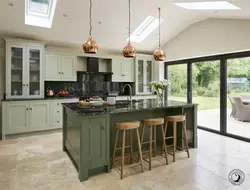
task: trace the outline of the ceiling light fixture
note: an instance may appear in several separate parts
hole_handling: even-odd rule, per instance
[[[165,52],[161,49],[160,38],[161,38],[160,33],[160,15],[161,17],[160,12],[160,8],[158,8],[159,12],[159,48],[155,50],[154,55],[154,59],[157,61],[164,61],[166,57]]]
[[[130,40],[130,31],[131,27],[130,24],[131,26],[130,21],[131,13],[130,4],[130,0],[129,1],[129,39],[128,44],[124,47],[123,52],[123,56],[127,58],[134,58],[136,54],[136,49],[131,45]]]
[[[92,0],[88,1],[90,2],[89,13],[89,22],[90,26],[89,35],[88,39],[86,40],[82,46],[83,49],[85,53],[92,54],[96,54],[98,49],[98,45],[95,40],[93,40],[91,35],[92,33]]]
[[[197,2],[179,3],[173,3],[176,5],[186,9],[195,10],[235,10],[240,9],[240,8],[226,1],[212,1],[210,2]]]

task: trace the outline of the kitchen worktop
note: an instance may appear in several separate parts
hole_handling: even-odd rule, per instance
[[[12,101],[32,101],[47,100],[57,100],[72,99],[77,99],[80,97],[72,96],[67,96],[63,97],[48,97],[40,98],[26,99],[3,99],[0,101],[7,101],[5,102]]]
[[[95,106],[97,107],[92,106],[88,106],[82,105],[78,103],[63,103],[62,105],[67,108],[72,110],[73,111],[77,114],[82,115],[90,115],[111,114],[117,113],[134,112],[150,110],[153,110],[165,108],[186,107],[190,107],[194,105],[194,104],[185,103],[185,102],[174,101],[170,100],[165,102],[162,104],[158,104],[157,100],[155,99],[146,99],[148,100],[143,100],[136,102],[132,102],[132,105],[130,102],[126,103],[122,103],[125,101],[117,101],[117,104],[114,106],[105,105],[101,106]]]

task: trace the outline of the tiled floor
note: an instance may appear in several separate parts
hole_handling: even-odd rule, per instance
[[[0,142],[0,189],[3,190],[65,190],[81,190],[90,189],[117,190],[122,189],[145,190],[172,190],[176,189],[181,190],[250,190],[250,144],[229,138],[199,130],[199,149],[191,149],[191,158],[188,159],[185,152],[180,152],[175,163],[172,163],[172,158],[169,154],[170,165],[164,165],[164,159],[159,159],[155,160],[151,172],[147,168],[147,163],[144,162],[146,170],[142,174],[139,166],[135,166],[131,168],[127,168],[125,174],[128,176],[121,180],[115,168],[110,173],[106,173],[91,177],[88,181],[80,183],[78,179],[76,171],[67,155],[61,149],[61,134],[60,132],[9,140]],[[241,186],[234,186],[229,183],[228,179],[228,175],[231,170],[236,168],[240,169],[245,173],[246,179]]]

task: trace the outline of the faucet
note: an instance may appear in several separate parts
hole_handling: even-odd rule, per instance
[[[130,84],[126,84],[123,86],[123,90],[122,91],[124,92],[126,86],[129,86],[130,90],[130,102],[132,105],[132,88]]]

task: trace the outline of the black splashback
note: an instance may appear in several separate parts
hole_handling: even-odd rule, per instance
[[[82,97],[83,97],[101,96],[102,97],[107,96],[108,92],[110,91],[111,79],[111,73],[103,73],[97,72],[99,73],[85,72],[77,72],[77,79],[79,91],[79,96]]]
[[[87,60],[87,72],[99,72],[99,59],[97,58],[92,57],[88,57]]]
[[[47,89],[52,89],[56,95],[59,91],[63,90],[67,90],[69,92],[69,96],[77,96],[77,95],[79,91],[78,87],[77,82],[67,81],[45,81],[45,98],[47,94],[47,92],[46,94]]]

